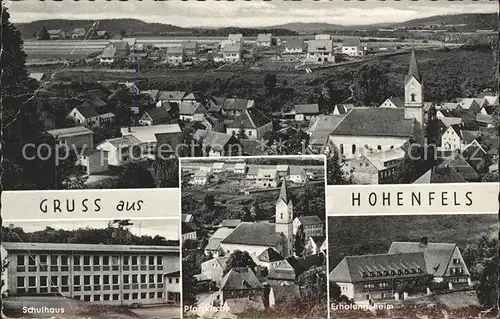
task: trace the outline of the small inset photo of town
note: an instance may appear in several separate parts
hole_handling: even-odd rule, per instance
[[[459,215],[448,215],[349,216],[328,217],[329,289],[330,311],[331,318],[495,318],[497,314],[498,254],[498,217],[494,214],[475,214]]]
[[[279,157],[232,157],[222,158],[181,159],[182,185],[182,254],[183,304],[184,318],[251,318],[327,318],[327,281],[325,203],[325,156],[284,156]]]
[[[68,221],[28,221],[3,224],[1,236],[1,270],[2,318],[24,318],[78,319],[101,318],[130,319],[148,319],[159,318],[172,319],[181,318],[180,302],[181,298],[179,238],[179,219],[167,220],[121,220]]]

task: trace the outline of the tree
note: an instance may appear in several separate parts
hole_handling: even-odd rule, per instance
[[[386,98],[390,96],[389,87],[388,69],[384,65],[378,64],[364,64],[358,69],[354,75],[354,95],[357,100],[365,105],[369,105],[374,102],[378,105]]]
[[[297,230],[297,232],[294,239],[294,249],[295,255],[300,257],[301,256],[303,255],[305,246],[305,235],[303,227],[303,225],[300,225]]]
[[[260,205],[258,201],[254,201],[251,208],[250,209],[251,216],[253,220],[265,220],[266,218],[265,212]]]
[[[251,268],[254,273],[256,268],[256,264],[251,257],[248,252],[244,251],[237,250],[235,251],[229,255],[229,257],[226,262],[226,265],[223,272],[223,276],[225,276],[232,268],[247,267]]]
[[[88,176],[84,175],[83,175],[80,170],[77,175],[75,177],[71,178],[66,178],[65,185],[66,185],[66,189],[86,189],[87,187],[88,186],[84,183],[88,180]]]
[[[341,295],[341,289],[339,285],[332,281],[330,281],[329,284],[330,285],[329,290],[330,296],[330,300],[334,301],[338,301]]]
[[[244,222],[252,222],[254,221],[251,213],[248,207],[244,207],[243,210],[243,216],[241,220]]]
[[[267,73],[264,77],[264,85],[268,93],[273,91],[276,86],[277,82],[277,78],[276,74],[271,73]]]
[[[347,178],[342,169],[341,170],[341,165],[337,154],[334,152],[333,156],[327,159],[327,185],[341,185],[352,184],[352,175]]]
[[[298,281],[301,287],[301,294],[302,300],[307,301],[327,301],[327,289],[328,281],[327,276],[325,270],[321,267],[317,268],[313,268],[308,270],[299,276]]]
[[[3,288],[5,285],[5,281],[3,276],[2,275],[1,281],[1,289],[0,308],[1,315],[2,319],[4,318],[8,318],[4,315],[3,310],[4,312],[3,302],[4,298],[8,297],[7,296],[8,291],[6,288],[5,292]],[[8,257],[3,256],[1,264],[1,275],[5,274],[8,268],[9,262],[7,258]]]
[[[247,137],[245,129],[243,127],[241,128],[240,128],[237,135],[238,139],[247,139]]]
[[[204,198],[204,203],[208,210],[213,210],[215,206],[215,202],[214,195],[212,194],[206,194]]]
[[[173,188],[178,187],[179,183],[179,175],[178,158],[173,158],[163,159],[158,156],[152,165],[152,171],[155,182],[157,188]]]
[[[427,145],[426,152],[427,150],[427,159],[428,165],[433,166],[437,160],[436,155],[437,148],[440,143],[440,133],[441,129],[440,120],[436,117],[437,109],[432,105],[428,112],[428,118],[426,127]]]
[[[499,299],[498,286],[499,271],[498,267],[499,263],[498,250],[498,239],[491,239],[484,236],[479,239],[477,246],[478,251],[477,268],[480,270],[479,275],[478,282],[475,287],[476,293],[480,304],[485,308],[497,308]]]
[[[499,173],[497,170],[496,172],[492,172],[485,174],[482,178],[482,182],[499,182],[500,180]]]
[[[116,188],[155,188],[156,184],[154,179],[151,174],[147,166],[149,164],[146,162],[140,162],[138,163],[133,163],[127,164],[123,170],[119,174],[118,179],[116,183]]]
[[[50,36],[47,29],[45,25],[43,25],[41,29],[37,34],[37,39],[42,40],[49,40],[50,38]]]

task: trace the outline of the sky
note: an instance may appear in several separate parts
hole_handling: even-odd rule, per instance
[[[146,220],[130,220],[134,225],[126,227],[136,236],[147,235],[154,236],[159,235],[164,237],[168,240],[179,240],[180,236],[179,232],[180,224],[180,220],[173,219],[165,220]],[[13,223],[15,227],[22,227],[25,232],[31,232],[39,230],[43,230],[48,226],[55,229],[74,230],[87,227],[94,228],[106,228],[109,221],[62,221],[58,222],[50,221],[37,221],[35,222],[21,222]]]
[[[19,23],[48,19],[88,19],[93,20],[106,19],[133,18],[149,22],[155,22],[186,27],[223,27],[227,26],[248,27],[270,26],[294,22],[312,23],[317,22],[346,25],[356,25],[380,23],[392,23],[438,15],[469,13],[498,13],[498,2],[494,0],[438,1],[421,0],[417,1],[381,1],[377,0],[355,1],[334,0],[328,1],[291,1],[277,0],[271,1],[253,0],[219,1],[215,0],[199,1],[182,1],[178,0],[164,1],[107,1],[103,0],[89,1],[48,1],[24,0],[22,1],[3,1],[9,8],[12,22]]]

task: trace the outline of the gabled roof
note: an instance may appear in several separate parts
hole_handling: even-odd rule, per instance
[[[447,129],[450,129],[454,131],[457,136],[459,136],[460,139],[462,139],[462,137],[461,130],[459,125],[452,125]]]
[[[303,226],[314,225],[323,224],[323,222],[318,216],[314,215],[310,216],[300,216],[296,217],[300,222]]]
[[[214,164],[213,162],[212,168],[215,169],[221,169],[221,171],[224,167],[225,163],[223,162],[215,162]]]
[[[326,237],[324,236],[311,236],[310,239],[315,243],[317,247],[321,247],[325,241],[326,239]]]
[[[297,277],[301,275],[304,272],[312,268],[324,266],[324,260],[319,253],[315,255],[312,255],[300,258],[291,257],[287,258],[287,260],[293,268]]]
[[[227,125],[228,128],[244,128],[246,129],[259,128],[271,122],[271,121],[268,117],[258,110],[252,107],[252,108],[247,109],[235,118],[233,122]]]
[[[151,142],[157,142],[156,134],[176,134],[181,132],[180,126],[177,124],[161,124],[157,125],[145,126],[121,127],[121,132],[123,136],[129,135],[133,135],[139,140],[144,143]]]
[[[158,100],[182,100],[186,93],[185,91],[160,91],[158,98]]]
[[[414,272],[412,275],[412,268],[418,275],[419,271],[422,275],[426,270],[426,264],[423,252],[415,252],[413,253],[397,253],[351,256],[345,257],[331,272],[329,276],[329,280],[334,282],[353,283],[362,282],[385,279],[392,279],[406,277],[415,277]],[[405,274],[405,270],[410,272]],[[403,273],[397,273],[401,271]]]
[[[442,117],[438,119],[447,127],[454,125],[459,125],[463,123],[463,122],[462,118],[456,117]]]
[[[267,277],[269,281],[270,280],[288,280],[292,281],[296,279],[296,274],[294,269],[286,259],[280,262],[276,267],[272,268]]]
[[[277,251],[272,248],[267,248],[267,249],[257,256],[258,260],[264,262],[273,262],[281,260],[285,260],[284,259]]]
[[[167,55],[180,55],[184,53],[184,48],[182,47],[167,47],[166,52]]]
[[[451,168],[454,170],[466,180],[475,180],[479,178],[479,176],[477,173],[463,157],[463,156],[459,154],[455,154],[455,155],[449,158],[444,160],[442,163],[437,166],[439,169],[446,168]]]
[[[115,47],[108,47],[104,49],[101,55],[101,58],[114,58],[116,54],[116,50],[117,51]]]
[[[208,177],[210,175],[210,171],[202,169],[200,169],[196,171],[193,175],[195,177]]]
[[[257,177],[260,178],[271,178],[275,179],[277,176],[277,171],[276,169],[264,168],[259,168],[257,172]]]
[[[291,199],[287,185],[286,179],[283,179],[279,196],[278,201],[278,203],[281,199],[284,203],[288,204]]]
[[[319,52],[329,52],[329,53],[333,52],[333,42],[332,40],[328,40],[324,39],[326,40],[309,40],[308,43],[308,52],[312,53]]]
[[[96,95],[92,93],[86,93],[82,95],[79,97],[85,100],[84,104],[87,104],[95,108],[101,108],[107,106],[107,103],[105,102],[100,98]]]
[[[203,249],[211,251],[218,251],[220,248],[221,250],[220,243],[223,240],[220,238],[211,238],[208,243],[206,247]]]
[[[300,50],[304,48],[304,39],[302,38],[289,38],[286,43],[286,48],[296,50]]]
[[[197,49],[198,47],[198,42],[196,41],[191,41],[187,40],[189,41],[183,41],[181,44],[181,46],[185,49]]]
[[[445,273],[448,265],[452,257],[457,245],[452,243],[429,243],[426,245],[422,245],[418,242],[393,242],[389,250],[389,253],[423,253],[425,261],[427,273],[435,276],[436,277],[442,277]],[[466,269],[465,272],[468,274]]]
[[[489,106],[495,106],[499,104],[498,96],[492,95],[485,95],[484,97],[487,101]]]
[[[462,109],[468,110],[473,106],[475,105],[480,106],[477,103],[476,99],[472,98],[463,98],[458,104]]]
[[[409,68],[408,73],[407,80],[406,82],[413,77],[418,81],[421,82],[420,74],[418,68],[418,66],[416,58],[415,51],[412,49],[411,55]]]
[[[226,237],[222,242],[228,244],[238,244],[249,245],[264,246],[273,247],[277,245],[281,240],[281,235],[276,232],[275,225],[267,222],[258,222],[252,223],[242,222],[235,228],[233,232]]]
[[[221,227],[214,232],[210,238],[210,240],[215,239],[221,239],[221,240],[225,238],[230,234],[232,233],[234,229],[225,227]]]
[[[485,114],[481,113],[477,113],[479,114],[476,114],[476,122],[480,123],[489,124],[493,124],[493,119],[492,115]]]
[[[85,35],[87,31],[85,28],[76,28],[72,31],[72,35],[73,34]]]
[[[199,103],[195,101],[182,101],[179,106],[179,114],[184,115],[202,114],[206,111],[204,107]]]
[[[296,114],[319,114],[319,106],[316,102],[316,104],[303,104],[295,105],[295,110]]]
[[[62,30],[58,29],[54,30],[47,30],[50,36],[51,35],[57,35],[63,32]]]
[[[227,260],[230,258],[228,257],[218,257],[206,261],[201,264],[209,263],[209,264],[214,261],[223,269],[225,268]]]
[[[81,135],[93,134],[93,132],[87,128],[83,126],[78,126],[74,127],[70,127],[68,128],[56,129],[47,131],[47,133],[51,135],[56,138],[62,138]]]
[[[232,135],[218,132],[198,129],[193,136],[194,140],[198,141],[202,140],[202,143],[211,147],[215,147],[218,149],[220,149],[226,146],[231,139],[231,138],[235,138]]]
[[[468,182],[464,178],[455,171],[449,168],[431,168],[412,183],[415,184],[424,184],[445,183],[463,183]]]
[[[335,135],[369,136],[413,137],[414,133],[414,129],[413,120],[408,120],[404,118],[404,109],[400,108],[382,108],[358,107],[352,109],[330,134]]]
[[[475,140],[480,136],[480,133],[476,131],[468,130],[461,130],[463,142],[466,145],[471,143]]]
[[[85,118],[88,119],[88,118],[97,117],[99,116],[99,114],[93,106],[89,105],[82,105],[82,106],[75,107],[81,115]]]
[[[253,106],[255,100],[241,99],[232,98],[228,98],[223,100],[222,107],[225,110],[245,110]]]
[[[228,53],[230,52],[232,53],[237,52],[241,52],[242,50],[242,45],[239,43],[235,44],[226,44],[222,47],[221,51],[224,53]]]
[[[312,133],[314,136],[314,133],[325,133],[328,135],[339,125],[344,118],[344,116],[340,115],[326,115],[320,114],[316,119],[311,122],[307,130],[308,133]]]
[[[387,101],[390,101],[395,107],[399,108],[403,108],[405,105],[404,98],[400,97],[392,97],[385,100],[383,104]],[[382,105],[381,106],[382,108]]]
[[[44,78],[45,74],[46,73],[34,72],[29,74],[29,78],[31,78],[36,80],[40,82]]]
[[[258,34],[257,39],[256,41],[259,42],[271,42],[272,38],[272,34],[270,33],[266,34]]]
[[[129,136],[118,137],[118,138],[107,139],[102,142],[98,145],[97,146],[101,145],[107,142],[114,146],[115,148],[126,147],[142,144],[140,143],[142,142],[133,136],[129,135]]]
[[[343,41],[342,45],[345,46],[351,47],[352,46],[361,46],[361,40],[358,38],[348,38]]]
[[[143,116],[146,115],[153,120],[156,124],[160,124],[159,122],[167,120],[171,116],[169,116],[168,112],[165,111],[164,108],[154,108],[152,109],[146,110],[143,115]]]
[[[222,279],[220,285],[220,289],[224,291],[229,290],[237,290],[260,289],[264,289],[264,287],[261,283],[257,277],[249,267],[240,267],[236,268],[232,268]]]
[[[247,164],[243,162],[244,163],[235,163],[234,167],[235,171],[237,169],[246,169],[247,165]]]

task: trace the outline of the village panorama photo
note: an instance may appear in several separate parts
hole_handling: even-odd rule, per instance
[[[179,175],[178,158],[193,157],[327,154],[328,159],[328,184],[381,184],[498,182],[498,4],[493,1],[459,2],[450,7],[445,1],[381,2],[296,2],[292,1],[198,2],[157,1],[149,3],[127,1],[42,2],[11,1],[2,3],[3,37],[13,39],[2,44],[7,63],[2,63],[3,141],[3,187],[7,190],[80,189],[90,188],[105,189],[178,187]]]
[[[182,185],[182,277],[184,318],[216,318],[229,315],[257,318],[275,318],[292,316],[327,318],[327,296],[325,200],[325,157],[313,156],[249,157],[235,157],[192,159],[181,159]]]

